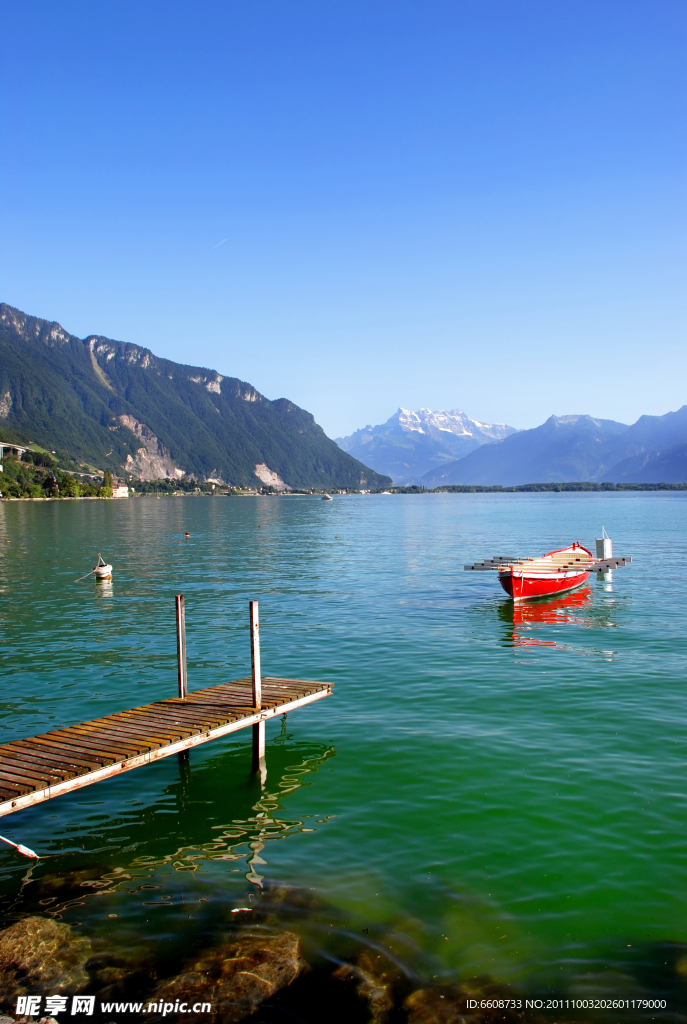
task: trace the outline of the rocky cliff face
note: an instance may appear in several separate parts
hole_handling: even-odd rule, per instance
[[[185,474],[184,470],[176,466],[161,441],[156,436],[145,424],[141,424],[135,417],[129,414],[120,414],[118,420],[136,436],[141,443],[134,456],[127,454],[125,467],[126,471],[141,480],[148,481],[171,478],[176,479],[182,478]]]

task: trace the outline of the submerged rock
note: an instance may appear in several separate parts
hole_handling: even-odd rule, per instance
[[[282,914],[294,913],[302,916],[305,913],[312,913],[313,909],[325,905],[314,889],[310,889],[273,883],[267,883],[263,889],[255,895],[254,909],[256,913],[265,912],[278,912]]]
[[[342,964],[333,974],[334,978],[341,981],[355,981],[357,995],[368,1004],[371,1024],[383,1024],[396,1003],[396,993],[404,985],[405,977],[402,971],[387,957],[382,954],[377,954],[374,949],[364,949],[359,955],[355,964]]]
[[[117,950],[96,954],[86,963],[91,980],[90,990],[96,992],[101,1000],[134,999],[143,991],[148,992],[157,979],[154,961],[148,948],[133,948],[126,956]]]
[[[77,935],[69,925],[47,918],[29,917],[16,922],[0,933],[0,1000],[4,1003],[11,1002],[20,994],[71,994],[86,986],[90,979],[84,967],[91,954],[90,940]]]
[[[465,1024],[466,993],[460,987],[447,985],[421,989],[414,992],[406,999],[404,1006],[408,1013],[408,1024]]]
[[[245,905],[250,906],[250,919],[252,924],[257,923],[276,930],[289,927],[290,922],[307,923],[321,922],[343,924],[344,916],[340,909],[323,900],[315,890],[284,885],[266,884],[263,890],[253,895],[252,899]]]
[[[540,1014],[502,1004],[518,1000],[524,1008],[524,999],[506,987],[493,982],[487,978],[480,978],[466,983],[466,987],[457,984],[429,986],[415,991],[405,1000],[404,1007],[408,1013],[407,1024],[519,1024],[526,1021],[532,1024],[544,1024],[544,1019]],[[483,1001],[497,1004],[491,1007],[478,1005]],[[478,1006],[470,1007],[469,1002],[476,1002]]]
[[[243,934],[233,942],[206,950],[195,962],[188,964],[181,974],[160,984],[151,996],[151,1001],[158,1003],[159,1012],[163,1012],[160,1004],[180,1002],[208,1002],[212,1004],[213,1018],[228,1024],[239,1021],[254,1012],[260,1004],[282,988],[291,984],[309,966],[301,956],[298,936],[288,932],[275,934]]]

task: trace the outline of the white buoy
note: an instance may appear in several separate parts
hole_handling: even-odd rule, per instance
[[[105,562],[100,553],[99,552],[97,564],[93,570],[97,580],[109,580],[112,576],[112,565]]]

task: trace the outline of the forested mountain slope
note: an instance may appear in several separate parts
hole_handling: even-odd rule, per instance
[[[190,475],[240,486],[270,483],[278,487],[316,487],[377,488],[391,482],[342,451],[315,422],[313,416],[285,398],[270,401],[249,384],[207,368],[183,365],[157,357],[148,349],[96,335],[81,340],[65,331],[59,324],[30,316],[0,303],[0,430],[5,435],[67,453],[103,468],[145,479]]]

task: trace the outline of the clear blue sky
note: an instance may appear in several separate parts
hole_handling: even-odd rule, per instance
[[[95,332],[147,346],[156,353],[246,379],[271,399],[285,395],[311,411],[332,437],[387,418],[398,407],[461,408],[478,419],[532,427],[552,413],[582,412],[631,422],[642,413],[663,413],[687,402],[685,266],[685,114],[687,67],[687,5],[684,0],[242,0],[75,2],[71,0],[5,0],[2,7],[2,249],[0,298],[28,312],[55,320],[80,337]]]

